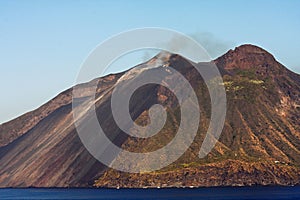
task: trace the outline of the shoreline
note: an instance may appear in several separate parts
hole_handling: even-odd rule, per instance
[[[210,188],[208,189],[227,188],[250,188],[263,187],[267,188],[276,187],[283,187],[281,188],[287,187],[285,188],[294,187],[300,187],[300,184],[292,185],[280,185],[276,184],[278,185],[242,185],[222,186],[205,186],[197,187],[193,186],[177,187],[172,186],[168,187],[118,187],[120,188],[116,187],[1,187],[0,190],[7,189],[56,189],[60,190],[69,189],[93,189],[98,190],[96,189],[102,190],[100,189],[111,190],[120,190],[127,189],[131,190],[140,189],[146,189],[144,190],[153,189],[157,190],[166,189],[205,189]]]

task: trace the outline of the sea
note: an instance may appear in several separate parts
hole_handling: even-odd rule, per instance
[[[39,188],[17,189],[0,189],[0,199],[66,199],[70,199],[74,200],[79,199],[122,200],[151,200],[149,199],[177,200],[181,199],[186,200],[195,199],[199,200],[204,199],[211,199],[216,200],[220,199],[240,200],[253,199],[257,200],[262,199],[273,199],[271,200],[288,199],[300,199],[300,186],[287,187],[271,186],[253,186],[249,187],[222,187],[200,188],[175,188],[153,189],[80,189],[43,189]]]

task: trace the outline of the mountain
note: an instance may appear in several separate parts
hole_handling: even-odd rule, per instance
[[[44,105],[9,122],[0,125],[0,187],[158,187],[206,186],[261,185],[294,185],[300,183],[300,75],[292,72],[279,63],[271,54],[259,47],[251,45],[241,45],[213,61],[217,66],[222,76],[227,98],[227,113],[224,127],[220,137],[212,151],[202,159],[198,157],[199,151],[209,126],[211,102],[207,87],[195,68],[188,60],[179,55],[162,52],[150,60],[122,73],[108,75],[77,86],[80,90],[77,98],[80,105],[85,105],[92,93],[96,84],[95,112],[100,123],[112,142],[118,146],[132,152],[150,152],[158,149],[168,144],[176,134],[181,119],[179,102],[172,92],[162,85],[148,84],[138,89],[131,98],[129,108],[131,117],[137,124],[144,125],[149,124],[149,108],[155,104],[161,104],[166,108],[168,113],[166,123],[162,130],[156,135],[146,139],[133,137],[126,134],[117,126],[112,114],[111,101],[113,89],[124,84],[124,80],[128,80],[134,76],[142,78],[148,73],[161,68],[168,72],[172,68],[180,72],[191,85],[198,98],[201,117],[196,137],[186,152],[175,162],[157,171],[138,173],[127,173],[108,168],[96,160],[84,147],[79,137],[74,123],[72,107],[72,89],[66,90]],[[88,112],[82,110],[82,115],[86,122],[82,128],[88,130],[90,121]],[[177,78],[170,72],[169,79],[176,84]],[[197,67],[205,67],[209,63],[197,63]],[[114,155],[115,160],[119,155]],[[178,86],[177,90],[183,89]],[[108,153],[109,148],[104,152]],[[137,161],[137,165],[142,164]]]

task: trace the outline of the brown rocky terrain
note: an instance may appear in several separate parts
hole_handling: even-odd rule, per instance
[[[190,83],[197,95],[199,102],[201,117],[197,134],[191,146],[176,162],[158,171],[132,174],[117,171],[106,167],[93,158],[83,146],[77,134],[72,113],[72,90],[67,90],[36,110],[28,113],[0,126],[0,187],[85,187],[89,186],[106,187],[161,187],[253,185],[294,185],[300,183],[300,76],[292,72],[276,61],[274,57],[266,51],[253,45],[242,45],[220,57],[214,61],[222,74],[227,97],[227,112],[225,124],[220,138],[212,151],[204,158],[198,158],[199,150],[207,130],[210,117],[210,100],[206,86],[197,72],[187,60],[178,55],[169,54],[164,56],[159,55],[142,65],[148,66],[160,59],[163,67],[167,70],[172,67],[181,73]],[[177,99],[167,88],[157,85],[148,85],[139,89],[132,98],[130,104],[131,117],[139,124],[144,125],[149,124],[148,111],[151,105],[158,103],[166,107],[168,111],[167,121],[163,129],[155,136],[145,139],[132,137],[124,133],[118,128],[113,119],[110,106],[110,99],[113,88],[118,84],[120,79],[128,76],[128,72],[105,76],[81,85],[80,103],[84,103],[86,98],[91,94],[92,85],[97,84],[96,96],[100,98],[95,102],[97,115],[100,123],[104,125],[107,135],[114,143],[129,151],[136,152],[149,152],[160,148],[167,144],[175,135],[180,121],[180,113]],[[137,76],[143,76],[143,72],[139,72],[134,68],[128,71]],[[206,63],[198,63],[200,67]],[[88,122],[84,128],[89,128]],[[168,77],[172,80],[172,74]],[[156,70],[150,68],[146,70]]]
[[[149,173],[139,173],[135,174],[123,173],[121,175],[115,171],[111,170],[105,173],[95,184],[100,187],[111,187],[134,188],[168,187],[200,187],[223,186],[235,186],[268,185],[294,185],[299,184],[300,173],[298,168],[286,165],[282,163],[278,164],[274,164],[273,162],[254,162],[250,163],[242,161],[228,159],[224,161],[199,165],[195,163],[182,164],[177,170],[165,170]]]

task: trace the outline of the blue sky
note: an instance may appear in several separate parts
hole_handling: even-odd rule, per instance
[[[295,72],[300,73],[300,60],[299,56],[300,48],[300,1],[205,1],[193,0],[187,1],[170,0],[163,1],[147,0],[139,0],[75,1],[58,1],[53,0],[43,1],[28,1],[0,0],[0,67],[1,71],[0,88],[2,92],[0,108],[0,123],[7,121],[27,111],[34,109],[49,100],[57,94],[73,85],[80,68],[81,64],[91,51],[101,42],[111,36],[130,29],[145,27],[159,27],[173,29],[191,36],[200,42],[214,58],[241,44],[250,43],[263,47],[274,55],[276,59]],[[144,58],[138,57],[131,62],[124,60],[124,68],[116,68],[116,72],[122,70],[132,64],[140,62]]]

